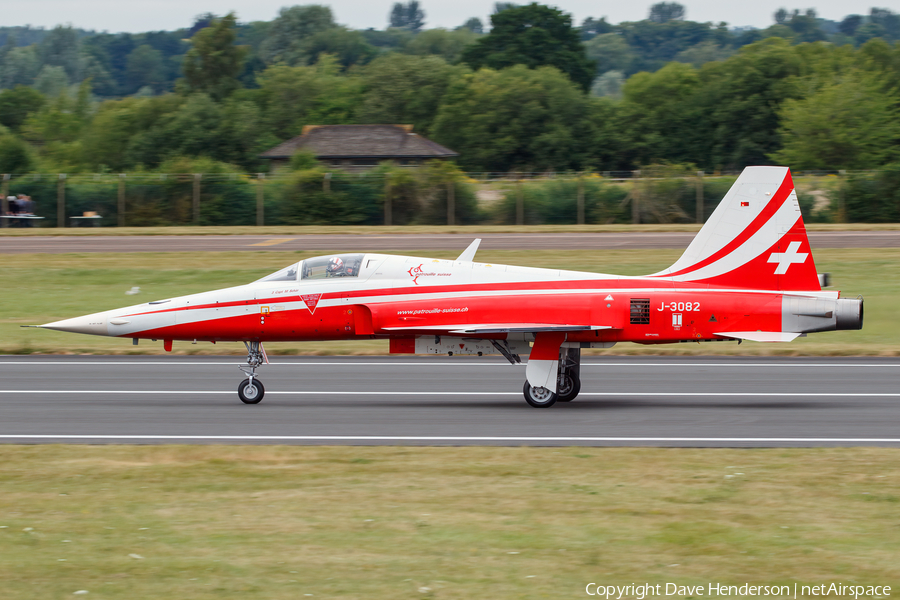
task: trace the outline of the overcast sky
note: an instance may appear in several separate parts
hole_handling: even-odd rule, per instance
[[[156,30],[172,30],[191,25],[196,15],[208,12],[221,15],[231,10],[236,12],[240,21],[271,20],[276,16],[279,8],[294,4],[283,0],[2,0],[2,26],[25,25],[52,27],[59,24],[69,24],[86,29],[137,32]],[[733,26],[765,27],[773,23],[772,15],[780,7],[805,9],[813,6],[821,17],[838,20],[849,14],[866,14],[872,4],[841,0],[822,0],[797,6],[778,0],[757,0],[753,2],[741,2],[717,0],[687,0],[680,3],[686,6],[687,19],[698,21],[724,21]],[[597,18],[605,16],[612,23],[642,19],[646,17],[653,2],[602,2],[587,0],[562,0],[548,3],[572,14],[578,24],[589,15]],[[477,16],[488,22],[494,1],[476,0],[420,0],[420,5],[426,11],[426,27],[456,27],[472,16]],[[385,28],[393,0],[334,0],[320,3],[331,6],[337,21],[352,28]],[[900,12],[900,0],[874,0],[876,6]],[[315,3],[303,1],[297,4]]]

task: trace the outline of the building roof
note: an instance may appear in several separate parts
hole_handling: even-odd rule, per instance
[[[379,125],[309,125],[304,127],[302,134],[275,147],[261,154],[261,158],[274,159],[289,158],[299,150],[311,151],[318,158],[365,158],[374,159],[411,158],[449,158],[459,156],[455,152],[413,132],[412,125]]]

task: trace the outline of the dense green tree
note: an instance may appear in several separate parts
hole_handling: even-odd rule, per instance
[[[722,46],[711,40],[710,41],[702,42],[678,53],[675,58],[675,61],[689,63],[698,68],[707,63],[726,59],[734,54],[734,49],[728,46]]]
[[[842,20],[839,26],[839,31],[847,36],[852,37],[855,35],[856,31],[862,23],[863,18],[859,15],[849,15]]]
[[[459,27],[462,29],[466,29],[474,33],[479,34],[484,34],[484,27],[483,22],[478,17],[473,17],[468,19]]]
[[[900,16],[887,9],[874,7],[870,9],[870,22],[881,27],[885,35],[892,40],[897,40],[900,36]]]
[[[54,98],[59,96],[67,90],[69,79],[63,67],[57,66],[45,65],[35,79],[34,86],[41,94],[50,98]]]
[[[633,61],[631,70],[625,72],[629,75],[639,70],[656,71],[667,63],[675,60],[678,54],[695,46],[710,41],[722,46],[730,44],[732,38],[725,24],[700,23],[689,21],[672,20],[662,23],[645,20],[637,22],[621,24],[620,31],[627,44],[635,51],[637,58]]]
[[[46,103],[45,97],[33,88],[20,85],[0,92],[0,124],[14,132],[18,130],[29,114],[39,111]]]
[[[316,65],[307,67],[292,67],[277,65],[269,68],[259,78],[260,87],[256,96],[261,109],[265,130],[272,135],[272,145],[300,134],[305,124],[341,124],[354,122],[362,94],[362,81],[357,77],[341,76],[340,66],[333,57],[324,54]]]
[[[330,8],[322,5],[307,5],[281,8],[279,16],[271,23],[265,41],[260,45],[259,54],[269,64],[280,63],[291,65],[304,65],[309,63],[309,51],[307,46],[309,38],[324,31],[337,27]]]
[[[825,40],[827,37],[825,33],[821,28],[818,21],[815,9],[809,9],[802,15],[799,10],[794,10],[790,20],[785,23],[790,29],[794,31],[798,42],[812,42]]]
[[[138,47],[128,55],[126,73],[128,85],[132,92],[149,85],[157,92],[161,91],[165,79],[164,65],[162,53],[145,44]]]
[[[358,120],[363,123],[381,123],[412,124],[415,131],[430,136],[434,119],[450,84],[466,72],[465,66],[452,66],[440,58],[433,56],[410,56],[391,53],[376,59],[361,72],[364,86],[364,98],[358,112]]]
[[[625,78],[622,71],[610,70],[596,78],[591,88],[591,94],[600,97],[609,97],[615,99],[620,99],[622,95],[622,89],[625,82]]]
[[[304,45],[304,49],[306,54],[302,64],[310,64],[316,62],[322,53],[334,56],[345,69],[355,65],[362,65],[367,63],[377,54],[377,50],[365,40],[364,36],[357,31],[352,30],[342,27],[336,27],[316,33],[309,37]]]
[[[32,151],[24,141],[17,137],[8,133],[0,132],[0,172],[4,173],[21,174],[30,172],[33,168],[36,162]]]
[[[681,63],[670,63],[655,73],[640,72],[628,79],[623,88],[623,100],[620,109],[620,122],[623,138],[628,141],[622,155],[633,165],[639,166],[661,161],[676,162],[699,162],[705,142],[703,135],[705,128],[698,130],[697,125],[702,116],[695,106],[696,95],[701,85],[699,73],[692,66]]]
[[[415,32],[420,31],[424,26],[425,13],[421,8],[418,0],[410,0],[405,4],[397,1],[393,6],[389,18],[390,27],[405,29]]]
[[[44,66],[55,66],[63,68],[70,81],[78,81],[80,74],[80,42],[78,32],[70,26],[58,26],[49,32],[39,46],[39,55]]]
[[[595,68],[592,62],[586,55],[578,33],[572,26],[571,17],[557,9],[533,3],[526,6],[510,8],[492,15],[492,31],[465,50],[462,59],[474,69],[485,67],[500,69],[519,64],[534,68],[544,65],[553,66],[560,70],[584,90],[588,90],[595,74]]]
[[[596,36],[585,44],[587,56],[596,62],[596,71],[601,74],[612,70],[630,73],[637,60],[636,54],[620,33],[607,33]]]
[[[582,169],[590,163],[590,142],[592,135],[592,124],[587,114],[588,98],[561,72],[552,66],[529,69],[522,64],[499,71],[484,69],[457,79],[446,93],[433,128],[434,140],[460,153],[459,163],[467,170],[508,171],[515,169],[530,171]]]
[[[452,63],[458,62],[464,50],[478,40],[478,35],[464,28],[453,31],[438,28],[424,31],[415,36],[405,47],[405,52],[412,54],[438,56]]]
[[[697,95],[696,104],[700,110],[696,128],[707,142],[706,157],[694,160],[698,165],[708,169],[738,169],[748,165],[770,164],[769,156],[780,148],[780,107],[785,100],[802,96],[797,80],[802,73],[803,64],[796,53],[784,39],[770,39],[742,48],[738,54],[724,61],[705,64],[699,73],[703,84]]]
[[[32,85],[41,68],[41,63],[35,46],[13,48],[8,52],[0,70],[0,87],[9,88],[19,85]]]
[[[828,84],[802,98],[785,100],[781,110],[781,129],[782,148],[771,155],[774,160],[802,170],[867,169],[879,168],[897,158],[897,145],[900,140],[900,124],[897,120],[897,98],[884,93],[872,82],[849,76]]]
[[[685,15],[685,7],[677,2],[660,2],[651,6],[648,18],[651,22],[662,23],[678,20],[683,20]]]
[[[216,100],[221,100],[240,87],[238,77],[242,70],[247,48],[234,45],[236,35],[234,27],[236,19],[234,13],[228,13],[225,17],[215,20],[212,25],[199,31],[193,38],[193,47],[186,53],[183,68],[186,81],[190,91],[206,93]]]
[[[582,41],[588,41],[596,36],[614,32],[616,28],[614,26],[607,22],[605,16],[599,19],[595,19],[592,17],[588,17],[583,22],[580,28],[579,28]]]

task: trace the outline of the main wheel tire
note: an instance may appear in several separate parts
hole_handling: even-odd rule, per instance
[[[580,379],[575,378],[570,375],[565,375],[563,385],[560,385],[557,394],[557,401],[562,402],[569,402],[575,399],[580,392],[581,386]]]
[[[526,381],[524,385],[523,392],[527,403],[534,408],[547,408],[556,403],[558,397],[557,394],[544,387],[533,387]]]
[[[238,394],[242,402],[246,404],[257,404],[263,399],[265,392],[263,384],[257,378],[251,379],[248,378],[240,382],[238,389]]]

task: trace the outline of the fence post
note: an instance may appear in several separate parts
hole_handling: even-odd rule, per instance
[[[119,227],[124,227],[126,222],[125,188],[126,174],[124,173],[119,173],[118,194],[117,222]]]
[[[696,223],[703,224],[705,220],[705,215],[703,182],[704,172],[699,170],[697,173],[698,178],[696,184]]]
[[[385,174],[384,206],[384,225],[388,226],[392,225],[392,209],[391,186],[391,176],[389,172]]]
[[[452,181],[447,184],[447,225],[455,225],[455,183]]]
[[[5,217],[9,211],[8,199],[10,174],[3,174],[2,181],[2,198],[0,201],[0,210]],[[2,227],[4,228],[8,227],[8,219],[3,218],[2,221]]]
[[[66,227],[65,220],[65,188],[66,174],[59,174],[58,178],[57,193],[57,227]]]
[[[581,225],[585,224],[585,216],[584,193],[584,183],[583,174],[579,174],[577,192],[577,224]]]
[[[841,184],[839,187],[839,195],[838,218],[840,223],[847,223],[846,196],[845,198],[846,184],[846,180],[847,170],[839,170],[839,175],[841,179]]]
[[[202,175],[196,172],[193,176],[193,221],[194,225],[200,225],[200,183]]]
[[[640,196],[643,191],[642,187],[641,170],[634,170],[633,174],[637,181],[633,190],[632,201],[632,224],[640,224]]]
[[[265,173],[257,173],[257,182],[256,205],[256,226],[264,226],[264,197]]]
[[[523,195],[522,182],[519,177],[516,184],[517,191],[516,210],[516,225],[524,225],[524,199]]]

